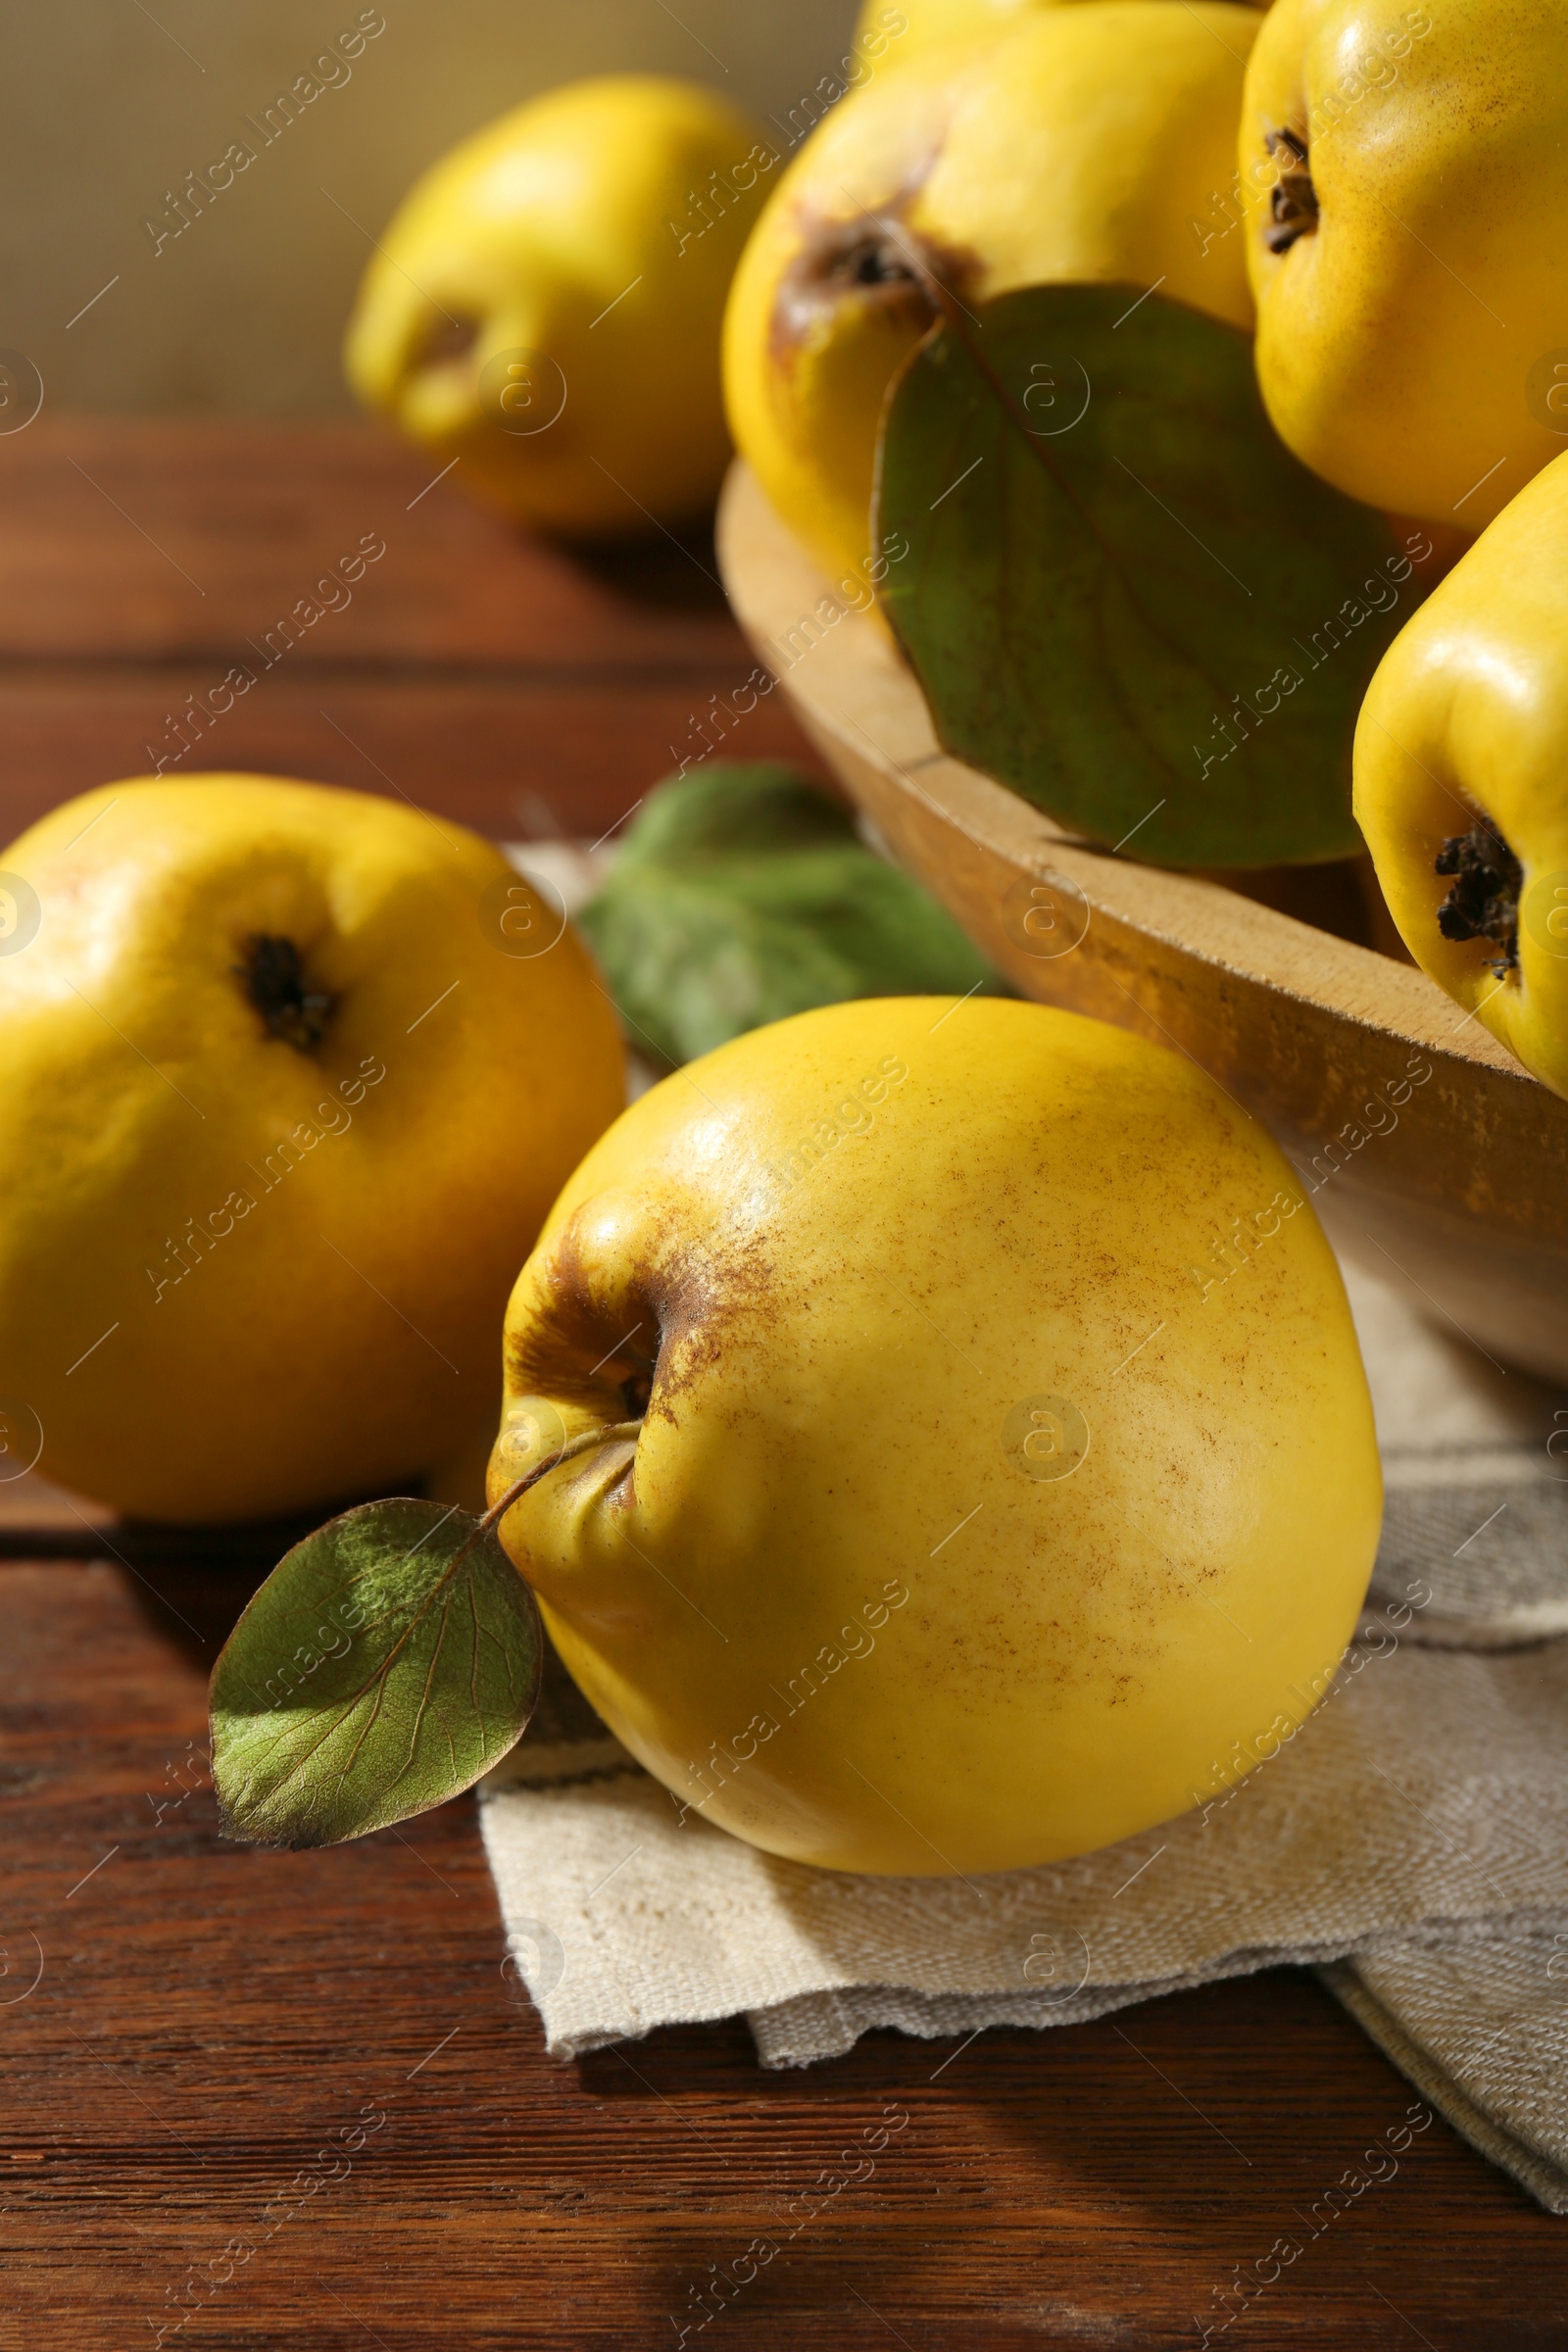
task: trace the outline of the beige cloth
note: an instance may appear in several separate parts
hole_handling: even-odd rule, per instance
[[[1457,2129],[1553,2211],[1568,2212],[1568,2050],[1559,2026],[1568,1989],[1568,1642],[1549,1638],[1568,1629],[1568,1406],[1534,1383],[1499,1371],[1448,1330],[1431,1328],[1380,1283],[1348,1276],[1377,1408],[1389,1489],[1388,1520],[1367,1614],[1328,1699],[1290,1744],[1203,1809],[1072,1863],[973,1881],[874,1879],[813,1870],[762,1854],[688,1814],[631,1761],[559,1674],[528,1737],[483,1791],[482,1826],[516,1964],[541,2012],[551,2052],[563,2057],[669,2024],[746,2014],[764,2066],[804,2065],[844,2052],[874,2026],[934,2037],[1077,2022],[1163,1992],[1283,1962],[1313,1963],[1352,2015]]]

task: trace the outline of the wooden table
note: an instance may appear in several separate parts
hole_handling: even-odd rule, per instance
[[[1040,2035],[994,2032],[966,2046],[873,2035],[845,2060],[799,2075],[761,2074],[742,2024],[668,2032],[564,2068],[545,2059],[536,2017],[510,1972],[470,1800],[340,1850],[289,1857],[222,1843],[204,1767],[206,1668],[273,1541],[172,1544],[60,1497],[12,1494],[0,1524],[0,1782],[7,1863],[0,1899],[5,2241],[0,2345],[109,2348],[172,2345],[673,2347],[710,2281],[891,2101],[910,2117],[870,2179],[833,2202],[711,2325],[707,2339],[777,2347],[1195,2346],[1237,2264],[1250,2266],[1407,2106],[1410,2091],[1310,1977],[1283,1971]],[[387,443],[360,430],[40,421],[0,444],[0,738],[10,830],[77,789],[148,766],[147,748],[366,533],[387,544],[345,611],[324,615],[183,763],[272,770],[402,794],[500,835],[602,832],[628,809],[752,666],[696,543],[583,564],[518,541]],[[1439,2123],[1237,2323],[1230,2340],[1256,2346],[1544,2348],[1568,2344],[1568,2235]],[[734,734],[739,755],[804,754],[774,697]],[[297,2206],[284,2195],[304,2168],[338,2174]]]

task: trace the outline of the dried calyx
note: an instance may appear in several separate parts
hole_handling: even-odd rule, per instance
[[[232,967],[253,1006],[262,1016],[270,1033],[306,1054],[315,1052],[324,1036],[335,1004],[331,996],[308,986],[298,947],[287,937],[256,934],[246,939],[242,962]]]
[[[445,366],[466,358],[477,342],[481,329],[481,322],[470,316],[454,316],[444,312],[439,319],[431,321],[418,347],[416,367],[420,369]]]
[[[1280,162],[1280,175],[1271,193],[1271,220],[1264,231],[1264,242],[1270,252],[1283,255],[1300,236],[1314,232],[1319,220],[1319,206],[1308,166],[1307,142],[1288,128],[1266,134],[1265,144],[1271,157]]]
[[[841,244],[828,246],[820,255],[819,275],[826,282],[864,288],[903,287],[921,283],[925,273],[917,264],[910,244],[881,223],[869,223],[851,231]]]
[[[814,227],[780,285],[774,331],[786,346],[800,339],[823,308],[835,308],[851,295],[861,303],[896,312],[912,312],[929,320],[937,317],[936,285],[950,281],[920,239],[903,225],[889,220],[866,217],[853,221],[823,221]]]
[[[1437,875],[1455,879],[1437,911],[1438,926],[1444,938],[1456,943],[1483,937],[1494,942],[1501,951],[1491,966],[1499,978],[1518,968],[1518,915],[1523,866],[1495,825],[1485,815],[1479,813],[1467,833],[1446,839],[1434,862]]]

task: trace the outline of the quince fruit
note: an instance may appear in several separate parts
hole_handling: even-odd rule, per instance
[[[602,1717],[684,1806],[771,1852],[839,1869],[919,1874],[1005,1870],[1086,1851],[1175,1815],[1288,1740],[1326,1686],[1355,1624],[1378,1541],[1382,1486],[1367,1389],[1337,1263],[1284,1158],[1268,1137],[1188,1059],[1084,1017],[1008,1001],[887,999],[813,1010],[733,1041],[645,1095],[591,1152],[557,1202],[507,1310],[505,1413],[487,1482],[493,1508],[530,1473],[545,1473],[498,1521],[503,1545],[538,1597],[562,1659]]]
[[[631,74],[573,83],[516,109],[456,148],[418,181],[384,233],[348,328],[344,363],[354,391],[443,463],[461,462],[458,477],[526,523],[586,540],[690,520],[712,502],[730,453],[719,387],[719,336],[728,282],[778,152],[759,123],[731,102],[693,82]]]
[[[1043,8],[1084,4],[1086,0],[903,0],[895,7],[882,0],[863,0],[855,39],[856,53],[869,62],[901,63],[940,43],[958,38],[982,37],[1010,29],[1025,16]],[[1251,0],[1258,7],[1267,7],[1271,0]]]
[[[938,315],[937,288],[969,309],[1015,288],[1054,282],[1121,282],[1180,299],[1243,328],[1252,322],[1241,238],[1213,240],[1206,251],[1189,221],[1231,169],[1246,57],[1261,21],[1253,9],[1220,0],[1096,0],[1033,13],[1002,40],[942,45],[848,97],[815,130],[773,192],[737,270],[725,323],[725,382],[733,437],[776,508],[833,575],[874,576],[885,555],[868,547],[876,441],[888,386]]]
[[[1555,229],[1568,216],[1568,93],[1561,14],[1538,0],[1461,0],[1433,13],[1402,0],[1281,0],[1264,22],[1248,73],[1240,163],[1257,316],[1256,363],[1262,396],[1279,433],[1302,461],[1350,496],[1406,514],[1478,532],[1560,448],[1568,423],[1568,282],[1557,261]]]
[[[578,940],[489,845],[448,821],[359,793],[248,775],[115,782],[58,808],[0,857],[0,1380],[10,1453],[40,1451],[43,1473],[141,1517],[189,1522],[279,1513],[409,1479],[453,1451],[494,1404],[493,1349],[511,1281],[563,1179],[624,1102],[618,1028]]]
[[[1354,754],[1354,808],[1398,932],[1420,965],[1546,1085],[1568,1097],[1568,460],[1565,454],[1534,477],[1445,578],[1385,654],[1363,704]]]

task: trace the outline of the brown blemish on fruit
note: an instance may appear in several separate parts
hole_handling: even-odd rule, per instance
[[[649,1415],[660,1414],[674,1424],[673,1402],[705,1375],[720,1367],[744,1321],[753,1325],[773,1289],[773,1269],[755,1234],[744,1241],[733,1235],[725,1238],[722,1264],[711,1251],[678,1251],[674,1266],[663,1269],[657,1303],[660,1325],[659,1350],[649,1407]]]

